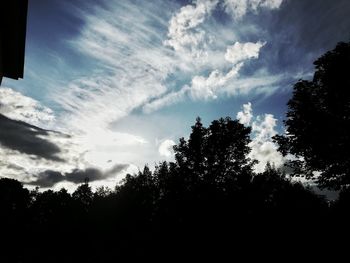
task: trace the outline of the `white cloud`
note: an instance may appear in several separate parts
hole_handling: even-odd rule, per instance
[[[252,129],[256,134],[256,140],[260,141],[264,141],[269,140],[272,136],[276,135],[275,126],[276,128],[277,121],[272,114],[265,114],[264,117],[260,116],[258,116],[252,125]]]
[[[250,158],[255,159],[259,161],[259,163],[254,166],[254,170],[257,172],[263,172],[265,169],[267,163],[273,164],[276,168],[281,168],[283,165],[285,161],[282,155],[277,151],[277,147],[273,142],[269,141],[262,142],[253,140],[251,144],[250,145],[251,149],[252,149],[249,155]]]
[[[234,64],[253,58],[257,59],[259,56],[260,49],[267,43],[265,42],[259,42],[255,43],[249,42],[245,43],[235,42],[234,45],[227,47],[225,58],[228,61]]]
[[[249,146],[251,148],[251,152],[249,153],[249,157],[260,162],[253,167],[256,172],[263,172],[268,162],[275,165],[278,168],[283,166],[285,159],[277,150],[277,145],[272,141],[272,137],[277,134],[276,129],[277,121],[272,114],[261,115],[254,117],[252,113],[252,106],[250,102],[243,105],[243,111],[237,113],[237,118],[243,125],[249,125],[252,121],[252,140]]]
[[[18,92],[10,88],[2,87],[0,89],[0,113],[12,119],[17,120],[23,121],[29,123],[33,125],[38,125],[42,127],[50,127],[55,119],[54,115],[52,110],[44,106],[39,102],[29,97],[25,96]]]
[[[263,1],[260,1],[261,5],[261,6],[271,9],[275,9],[280,8],[281,4],[282,4],[283,0],[267,0]]]
[[[169,158],[174,154],[172,147],[177,144],[172,140],[166,139],[160,144],[158,150],[160,155],[164,157]]]
[[[233,69],[226,75],[216,70],[210,73],[208,77],[200,76],[193,77],[196,81],[190,85],[185,85],[178,91],[172,91],[144,105],[142,110],[146,113],[150,113],[165,107],[182,101],[189,97],[195,100],[210,100],[225,96],[232,96],[252,94],[253,93],[268,96],[272,94],[279,86],[278,84],[286,77],[283,75],[272,75],[256,73],[255,75],[248,77],[242,77]]]
[[[281,167],[284,163],[284,158],[277,150],[277,145],[272,141],[272,137],[277,134],[276,129],[277,121],[272,114],[266,114],[263,116],[257,116],[252,124],[252,128],[253,138],[250,146],[252,150],[250,153],[250,158],[255,159],[259,161],[259,163],[255,165],[255,170],[258,172],[263,172],[268,162],[275,165],[276,168]]]
[[[283,1],[284,0],[224,0],[224,3],[225,11],[230,14],[236,19],[240,19],[244,16],[249,12],[251,11],[253,12],[257,12],[259,8],[274,9],[278,9],[281,5]]]
[[[187,85],[186,88],[183,88],[178,91],[172,92],[169,93],[164,96],[154,100],[148,103],[143,106],[143,111],[146,113],[150,113],[160,109],[161,108],[171,105],[184,100],[185,99],[189,89]]]
[[[197,76],[193,77],[190,88],[188,88],[190,92],[191,97],[196,100],[202,99],[206,100],[211,99],[217,99],[217,91],[222,87],[230,80],[238,76],[239,71],[243,65],[242,63],[236,65],[226,74],[224,74],[218,70],[212,71],[207,78],[202,76]]]
[[[235,85],[234,90],[243,90],[245,86],[246,88],[252,90],[256,87],[266,86],[266,80],[270,86],[271,82],[271,78],[259,78],[256,84],[250,81],[251,86],[238,84],[238,82],[244,82],[248,83],[247,78],[243,81],[239,81],[239,71],[243,66],[246,60],[259,58],[260,49],[266,44],[262,42],[252,43],[251,42],[243,43],[236,42],[233,46],[228,46],[225,56],[226,60],[235,65],[225,74],[218,70],[214,70],[206,77],[199,75],[193,77],[190,85],[184,85],[179,91],[171,92],[146,104],[143,108],[144,112],[149,113],[169,105],[176,103],[185,99],[187,95],[196,100],[206,100],[215,99],[224,92],[228,95],[232,95],[234,92],[226,87],[225,86],[231,87]],[[273,81],[279,80],[280,79],[275,77]]]
[[[228,73],[224,74],[218,70],[215,70],[210,73],[208,77],[200,76],[194,76],[192,80],[190,85],[184,85],[179,91],[171,92],[167,94],[144,105],[143,109],[145,113],[149,113],[159,109],[166,106],[176,103],[183,100],[188,96],[195,100],[205,100],[216,99],[221,88],[222,88],[226,85],[228,81],[237,77],[239,69],[244,65],[241,63],[234,66]]]
[[[248,104],[243,104],[243,111],[237,113],[237,118],[241,124],[246,125],[250,125],[251,120],[253,117],[252,111],[252,107],[250,102],[246,103]]]
[[[168,34],[168,39],[163,43],[166,45],[172,47],[176,51],[189,53],[193,57],[197,58],[204,55],[205,53],[201,46],[205,44],[205,31],[196,27],[203,23],[207,15],[211,13],[218,3],[218,0],[198,0],[193,4],[187,5],[181,8],[179,12],[174,15],[171,19],[169,23]]]

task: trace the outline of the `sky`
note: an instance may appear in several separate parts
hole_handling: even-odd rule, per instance
[[[278,167],[283,165],[284,159],[277,151],[277,146],[271,141],[271,136],[284,132],[283,121],[287,107],[286,102],[291,98],[293,86],[299,79],[311,79],[314,71],[313,62],[326,51],[333,49],[339,41],[350,41],[350,2],[346,0],[208,0],[187,1],[165,0],[144,1],[138,0],[72,0],[68,1],[50,0],[29,0],[24,80],[4,79],[0,91],[0,176],[18,179],[29,187],[73,189],[87,177],[94,188],[103,185],[113,187],[128,173],[135,173],[146,164],[152,167],[162,160],[170,161],[174,159],[172,147],[180,137],[187,137],[197,116],[201,117],[204,124],[208,125],[212,120],[228,116],[252,127],[251,157],[260,161],[255,168],[258,172],[263,170],[268,160]]]

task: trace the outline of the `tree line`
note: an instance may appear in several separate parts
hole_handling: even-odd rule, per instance
[[[241,253],[241,248],[248,248],[253,251],[260,246],[266,250],[279,248],[287,250],[296,243],[291,242],[297,238],[297,246],[309,246],[338,240],[337,232],[346,232],[350,200],[349,181],[350,158],[349,154],[350,122],[350,43],[339,43],[335,49],[325,54],[315,62],[316,71],[311,81],[300,80],[294,86],[294,94],[289,102],[285,123],[287,133],[273,137],[283,155],[291,154],[295,157],[288,164],[292,171],[290,175],[268,163],[263,173],[254,172],[253,167],[256,162],[248,157],[251,129],[228,117],[215,120],[206,128],[198,117],[187,140],[182,137],[174,148],[175,162],[160,162],[152,172],[147,165],[137,174],[129,175],[113,189],[102,187],[93,192],[87,180],[71,194],[64,189],[59,191],[47,190],[43,192],[36,190],[29,191],[17,180],[5,178],[0,179],[0,215],[1,237],[4,242],[0,255],[0,262],[115,262],[123,256],[131,258],[136,256],[145,258],[163,255],[174,257],[190,253],[194,255]],[[291,178],[301,176],[314,180],[319,187],[340,190],[338,200],[330,201],[311,188]]]

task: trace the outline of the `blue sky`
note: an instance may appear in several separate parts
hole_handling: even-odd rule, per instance
[[[172,160],[171,146],[182,136],[187,137],[196,117],[200,116],[205,124],[220,117],[230,116],[253,128],[252,157],[261,160],[257,170],[262,169],[267,161],[275,162],[278,167],[284,160],[276,151],[276,147],[271,141],[271,136],[283,131],[282,122],[293,84],[299,79],[312,77],[314,60],[326,51],[334,48],[337,42],[350,40],[350,3],[346,0],[305,0],[301,1],[283,0],[266,0],[130,1],[85,1],[31,0],[29,6],[24,80],[4,79],[0,92],[0,113],[13,120],[20,120],[38,127],[55,131],[39,136],[60,148],[57,154],[63,161],[57,161],[0,145],[2,158],[0,171],[3,176],[16,178],[31,185],[39,184],[56,172],[71,179],[73,175],[89,174],[96,179],[93,184],[113,185],[128,172],[134,172],[147,163],[151,166],[161,160]],[[77,181],[67,179],[51,185],[55,187],[73,187]]]

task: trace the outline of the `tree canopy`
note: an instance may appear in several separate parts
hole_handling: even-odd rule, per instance
[[[317,180],[319,186],[337,189],[350,184],[350,71],[350,43],[339,43],[334,50],[328,52],[314,62],[316,69],[312,80],[299,80],[294,86],[293,96],[288,103],[287,119],[285,120],[286,134],[275,138],[279,145],[279,150],[285,155],[290,153],[299,159],[290,163],[294,168],[295,174],[312,178]]]

